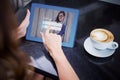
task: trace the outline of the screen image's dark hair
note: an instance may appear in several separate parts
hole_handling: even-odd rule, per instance
[[[63,16],[65,16],[65,12],[64,11],[60,11],[57,16],[55,21],[57,22],[61,22],[59,20],[59,16],[62,12]]]

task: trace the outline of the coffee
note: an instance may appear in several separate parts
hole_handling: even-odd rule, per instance
[[[109,31],[108,30],[99,28],[100,29],[95,29],[91,31],[90,35],[90,39],[93,47],[98,50],[107,50],[105,49],[116,50],[114,49],[118,48],[118,43],[112,40],[114,40],[114,35]]]
[[[94,40],[98,42],[106,42],[104,43],[109,42],[114,40],[114,38],[113,34],[109,31],[105,29],[95,29],[90,33],[90,37]]]

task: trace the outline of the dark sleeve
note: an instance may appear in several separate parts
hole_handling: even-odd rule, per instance
[[[58,34],[62,36],[64,35],[66,26],[63,24],[62,28],[60,32]]]

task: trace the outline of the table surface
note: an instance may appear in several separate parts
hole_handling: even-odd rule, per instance
[[[80,61],[81,63],[82,64],[78,66],[81,66],[79,71],[78,72],[80,71],[80,74],[77,75],[79,75],[81,79],[86,80],[119,80],[120,78],[120,68],[119,70],[120,64],[120,53],[119,55],[120,51],[120,47],[118,47],[118,48],[112,56],[104,58],[101,58],[95,57],[91,55],[87,52],[85,50],[83,45],[86,38],[90,36],[88,35],[82,38],[77,40],[78,52],[80,56],[78,56],[82,58],[82,60]],[[120,23],[115,23],[109,26],[103,28],[110,30],[114,35],[115,37],[115,39],[114,41],[118,42],[119,45],[120,43],[120,30],[119,32]],[[83,66],[85,67],[82,67]]]
[[[87,53],[84,48],[83,44],[85,40],[89,35],[82,38],[78,39],[77,39],[75,43],[75,47],[73,48],[67,48],[63,47],[63,50],[68,60],[77,74],[81,80],[106,80],[110,79],[115,80],[119,80],[120,78],[120,68],[119,70],[120,64],[120,55],[119,53],[120,47],[118,48],[112,56],[104,58],[101,58],[95,57]],[[48,53],[43,50],[45,50],[43,45],[42,43],[38,43],[29,41],[24,40],[26,41],[23,41],[22,46],[21,44],[21,49],[28,53],[29,53],[29,55],[35,58],[36,59],[37,59],[42,56],[44,56],[46,59],[41,60],[44,62],[41,62],[41,66],[43,65],[45,67],[47,66],[47,68],[46,70],[42,68],[39,68],[42,70],[38,70],[38,68],[36,71],[43,74],[51,77],[57,79],[56,75],[57,74],[53,72],[57,69],[54,67],[55,66],[51,67],[51,64],[48,63],[49,60],[52,61],[49,58],[49,57]],[[116,23],[110,26],[105,28],[106,29],[110,30],[114,35],[115,37],[115,41],[119,43],[120,45],[120,32],[119,30],[120,24],[116,24]],[[42,65],[45,63],[47,63],[49,64]],[[55,68],[54,70],[53,68],[53,67]],[[53,70],[53,71],[51,71],[49,70]],[[54,65],[54,63],[52,64]]]
[[[103,58],[101,58],[95,57],[89,54],[85,50],[83,45],[86,38],[89,37],[89,34],[87,34],[80,38],[76,39],[75,44],[76,45],[72,48],[69,48],[63,47],[63,50],[68,60],[77,74],[80,79],[83,80],[119,80],[120,78],[120,68],[119,70],[120,64],[120,55],[119,53],[120,47],[118,47],[113,55],[109,57]],[[41,59],[41,63],[40,61],[39,66],[42,66],[38,69],[39,68],[36,68],[36,72],[37,72],[50,77],[56,79],[58,79],[57,74],[56,66],[55,66],[54,62],[46,51],[43,44],[41,43],[34,42],[25,40],[23,40],[22,45],[21,43],[20,48],[31,56],[36,60]],[[113,23],[112,25],[108,25],[102,28],[104,28],[110,30],[114,35],[115,36],[115,40],[120,46],[120,30],[119,32],[120,23]],[[95,27],[92,29],[96,28],[98,27]],[[42,67],[44,66],[45,68]],[[77,35],[79,35],[78,33]],[[86,28],[87,30],[87,27]]]

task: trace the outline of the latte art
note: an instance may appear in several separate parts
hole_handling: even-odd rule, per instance
[[[94,32],[93,33],[92,38],[93,38],[99,41],[105,41],[108,37],[104,32],[96,31]]]
[[[107,30],[103,29],[96,29],[92,31],[90,35],[93,40],[100,42],[109,42],[113,40],[114,38],[112,33]]]

